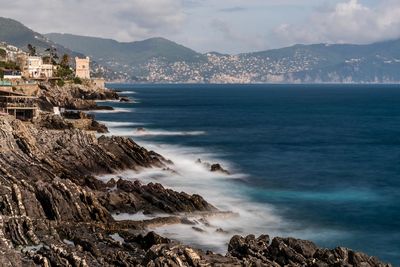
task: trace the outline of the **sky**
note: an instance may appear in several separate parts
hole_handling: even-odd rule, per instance
[[[400,0],[33,0],[0,0],[0,16],[16,19],[32,29],[41,33],[56,32],[110,38],[126,42],[137,41],[153,37],[164,37],[203,53],[213,51],[234,54],[245,52],[258,51],[288,46],[299,43],[305,44],[316,43],[367,43],[400,38]]]

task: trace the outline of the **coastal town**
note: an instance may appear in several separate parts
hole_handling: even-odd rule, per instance
[[[91,77],[90,64],[90,58],[86,57],[82,58],[76,57],[72,60],[69,55],[65,54],[60,58],[52,47],[41,53],[37,52],[35,47],[28,45],[26,51],[1,41],[0,46],[0,114],[6,114],[11,115],[21,120],[31,120],[39,116],[40,112],[37,101],[36,101],[40,93],[40,87],[48,85],[56,87],[62,87],[66,85],[84,85],[101,91],[105,89],[105,80],[102,78],[95,78]],[[53,113],[60,114],[60,107],[54,106]]]

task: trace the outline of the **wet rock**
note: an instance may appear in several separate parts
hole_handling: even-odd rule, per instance
[[[205,231],[202,229],[198,227],[192,227],[193,230],[200,233],[204,233]]]
[[[357,266],[373,266],[377,267],[390,266],[381,262],[373,257],[347,249],[339,248],[332,250],[318,248],[315,244],[309,241],[290,238],[274,238],[270,244],[269,237],[264,235],[257,238],[251,235],[244,238],[239,236],[234,236],[229,243],[228,252],[228,256],[232,256],[240,259],[247,264],[253,265],[259,263],[270,264],[266,266]]]
[[[230,175],[229,171],[225,170],[220,164],[212,164],[210,168],[210,171],[213,172],[220,172],[225,174]]]
[[[120,97],[119,100],[121,102],[123,102],[128,103],[132,101],[127,97]]]

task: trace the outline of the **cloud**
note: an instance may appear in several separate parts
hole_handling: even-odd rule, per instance
[[[210,23],[211,28],[216,34],[216,38],[213,40],[219,42],[215,45],[215,49],[220,49],[220,51],[232,50],[239,50],[249,52],[248,48],[251,47],[255,50],[259,50],[266,47],[265,36],[259,35],[252,33],[244,33],[240,31],[237,31],[237,29],[226,21],[222,19],[213,19]]]
[[[239,6],[235,6],[237,7],[223,8],[218,10],[218,11],[223,12],[231,13],[234,12],[240,12],[248,10],[248,8]]]
[[[345,0],[333,6],[326,5],[321,6],[310,15],[307,20],[302,23],[296,24],[282,24],[273,30],[272,37],[283,43],[367,43],[391,39],[400,38],[400,1],[396,0],[381,0],[378,5],[371,7],[364,5],[358,0]]]
[[[104,0],[100,1],[96,0],[54,0],[50,1],[46,0],[17,0],[11,1],[0,0],[0,16],[8,17],[19,20],[35,30],[43,32],[65,32],[86,35],[93,35],[114,38],[125,41],[128,41],[150,37],[161,32],[167,33],[172,33],[178,31],[184,23],[186,16],[184,11],[183,0]]]

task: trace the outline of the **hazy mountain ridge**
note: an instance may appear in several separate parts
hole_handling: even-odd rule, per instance
[[[124,43],[96,38],[97,47],[104,47],[104,43],[113,44],[109,47],[102,50],[102,54],[96,54],[96,49],[92,46],[87,46],[85,41],[88,37],[54,34],[46,35],[49,39],[62,44],[75,50],[80,48],[78,41],[71,47],[71,39],[79,39],[85,48],[79,52],[92,55],[106,65],[123,73],[127,80],[137,80],[149,82],[181,82],[246,83],[271,82],[304,82],[311,83],[316,82],[339,83],[346,82],[369,83],[378,82],[387,83],[400,81],[400,74],[397,69],[400,65],[400,40],[389,41],[367,45],[338,44],[334,45],[321,44],[301,45],[252,53],[245,53],[237,55],[229,55],[212,52],[203,55],[167,40],[159,38],[150,39],[140,42]],[[168,47],[174,46],[173,53]],[[158,47],[152,43],[159,43]],[[120,53],[119,57],[114,55]],[[116,50],[120,52],[112,52]]]
[[[334,83],[372,83],[376,82],[385,83],[400,82],[400,40],[389,41],[366,45],[339,44],[331,45],[323,44],[299,45],[278,49],[235,55],[228,55],[215,52],[203,54],[163,38],[153,38],[142,41],[124,43],[109,39],[54,33],[42,35],[31,30],[20,23],[13,20],[0,18],[0,40],[24,48],[30,43],[42,50],[54,45],[60,53],[69,53],[73,55],[88,55],[97,63],[96,70],[100,70],[107,79],[121,81],[159,82],[184,83],[190,82],[205,83],[273,83],[277,82],[296,83],[313,83],[317,82]]]

